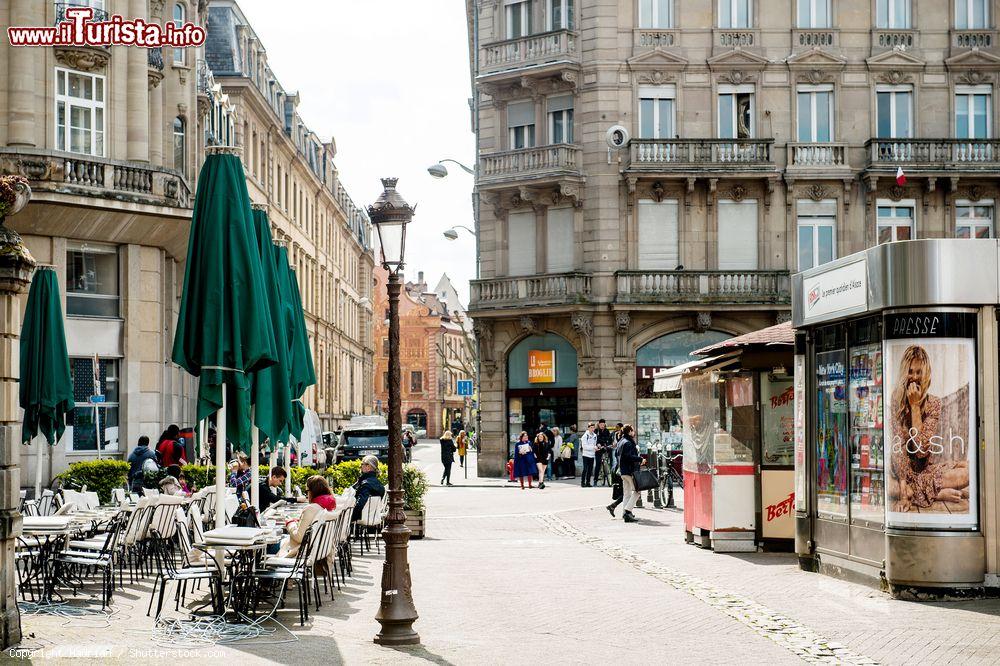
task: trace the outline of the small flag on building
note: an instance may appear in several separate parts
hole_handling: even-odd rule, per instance
[[[896,181],[897,185],[902,186],[906,184],[907,180],[904,172],[901,166],[897,170],[896,177]]]

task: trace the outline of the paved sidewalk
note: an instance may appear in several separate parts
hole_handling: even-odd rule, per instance
[[[34,660],[45,661],[60,656],[97,656],[105,663],[166,663],[210,658],[210,663],[459,664],[589,664],[611,662],[785,664],[809,662],[838,663],[995,663],[1000,661],[1000,600],[926,604],[896,601],[871,588],[800,571],[792,556],[767,554],[719,555],[684,544],[680,512],[638,508],[639,525],[611,519],[604,507],[610,497],[607,489],[584,489],[569,481],[548,483],[546,490],[471,486],[433,487],[428,496],[428,538],[412,542],[409,553],[422,647],[391,649],[373,645],[382,561],[376,553],[356,559],[356,577],[302,629],[293,610],[282,614],[295,638],[282,631],[266,639],[190,649],[153,643],[152,621],[145,616],[148,585],[115,595],[118,612],[108,620],[25,617],[26,647],[46,647]],[[438,449],[420,446],[416,463],[433,469]]]

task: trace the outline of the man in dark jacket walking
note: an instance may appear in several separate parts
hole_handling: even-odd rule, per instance
[[[134,492],[138,492],[143,487],[144,473],[143,469],[145,461],[150,460],[156,461],[156,455],[154,451],[149,448],[149,438],[146,436],[141,436],[138,441],[137,445],[130,454],[127,461],[130,465],[128,476],[129,488]]]
[[[618,503],[624,503],[624,513],[623,517],[625,522],[639,522],[632,512],[639,495],[635,488],[634,475],[638,469],[646,464],[645,460],[639,455],[638,448],[634,438],[634,430],[631,425],[624,425],[621,429],[621,435],[618,453],[619,473],[621,477],[623,494],[621,500],[613,503],[607,507],[613,518]]]

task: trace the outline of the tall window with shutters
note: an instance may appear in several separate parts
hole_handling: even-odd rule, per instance
[[[547,98],[548,112],[548,135],[550,144],[572,144],[573,140],[574,99],[571,94]]]
[[[758,270],[758,208],[756,200],[720,200],[717,205],[718,225],[718,269],[723,270]]]
[[[644,86],[639,88],[639,138],[648,139],[675,139],[675,108],[676,88],[673,84],[662,86]]]
[[[535,107],[534,102],[530,100],[508,104],[507,109],[507,117],[509,148],[513,150],[535,147]]]
[[[519,276],[534,275],[537,271],[536,248],[536,221],[534,211],[509,212],[507,221],[508,239],[508,273],[512,276]]]
[[[532,2],[529,0],[517,1],[506,0],[505,5],[506,39],[514,39],[526,36],[532,34]]]
[[[574,267],[574,209],[570,207],[548,208],[546,220],[546,267],[548,273],[559,273],[572,271]]]
[[[659,202],[652,200],[639,200],[636,207],[637,231],[637,269],[642,270],[675,270],[679,264],[678,201],[673,199],[665,199]]]

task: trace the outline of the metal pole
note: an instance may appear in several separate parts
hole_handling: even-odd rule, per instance
[[[36,467],[35,496],[35,500],[40,507],[42,477],[42,463],[43,449],[46,443],[44,436],[35,437],[37,446]]]
[[[97,457],[99,461],[102,457],[101,452],[102,437],[101,436],[100,421],[99,408],[96,403],[94,406],[95,432],[97,449]]]
[[[256,409],[254,405],[251,410],[251,490],[250,494],[251,502],[251,506],[255,508],[259,507],[259,477],[260,455],[259,430],[255,424],[255,415]]]
[[[226,425],[226,384],[222,383],[222,407],[217,413],[217,431],[215,465],[216,504],[215,509],[215,525],[217,529],[225,526],[226,476],[225,478],[227,429]]]
[[[208,456],[207,427],[208,421],[207,418],[199,422],[199,456],[198,454],[199,461],[203,461]]]
[[[406,645],[419,644],[420,638],[412,626],[418,615],[413,602],[407,552],[410,529],[406,527],[403,507],[401,422],[399,332],[399,300],[401,288],[398,273],[390,271],[387,286],[389,301],[389,385],[388,389],[389,409],[388,419],[389,437],[388,491],[389,509],[383,536],[387,553],[383,569],[381,603],[375,619],[383,626],[373,641],[381,645]]]

